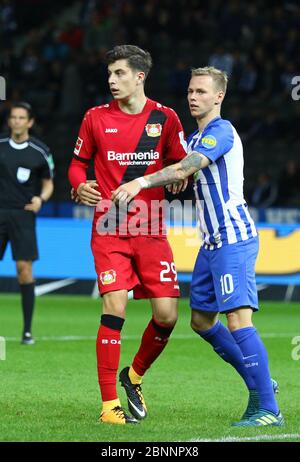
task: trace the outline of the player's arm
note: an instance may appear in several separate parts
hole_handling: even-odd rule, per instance
[[[179,162],[169,166],[155,173],[134,180],[122,185],[113,192],[112,199],[115,202],[123,201],[130,202],[141,190],[156,187],[163,186],[183,180],[187,178],[199,170],[205,168],[210,164],[210,160],[205,156],[198,152],[194,151]]]
[[[76,202],[85,205],[92,206],[96,206],[102,198],[101,193],[97,190],[98,186],[99,185],[95,182],[97,181],[90,180],[86,180],[86,182],[84,183],[80,183],[76,191],[73,188],[71,191],[71,196],[75,201]]]
[[[166,130],[166,134],[167,148],[164,157],[164,167],[180,162],[187,154],[187,145],[185,136],[183,128],[180,120],[176,112],[172,108],[167,108],[168,118],[164,128]],[[168,185],[166,185],[166,189],[170,192],[174,194],[178,194],[186,189],[189,179],[185,177],[185,179],[177,181]]]
[[[101,199],[101,195],[99,191],[97,191],[98,185],[96,181],[87,181],[87,172],[88,166],[93,154],[95,147],[91,117],[89,110],[85,116],[81,126],[79,134],[74,151],[73,157],[68,172],[69,180],[72,186],[71,194],[71,198],[80,203],[90,206],[96,206]]]

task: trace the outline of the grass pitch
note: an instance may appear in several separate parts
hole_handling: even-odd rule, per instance
[[[233,368],[218,358],[209,345],[192,332],[189,326],[190,313],[187,299],[180,300],[180,317],[172,338],[165,351],[145,376],[143,387],[149,413],[148,418],[139,425],[119,426],[99,424],[100,398],[97,380],[95,350],[95,341],[100,315],[100,302],[87,297],[77,296],[45,296],[37,299],[33,334],[38,342],[33,346],[19,345],[22,328],[19,295],[0,295],[0,335],[6,338],[6,360],[0,360],[0,441],[33,441],[160,442],[182,441],[300,441],[299,413],[300,409],[300,360],[292,360],[293,338],[300,335],[300,303],[262,303],[260,312],[254,315],[254,321],[261,334],[268,350],[272,375],[280,384],[279,403],[286,420],[285,427],[241,429],[231,427],[230,424],[241,416],[247,404],[247,393],[242,381]],[[150,307],[147,301],[131,301],[128,306],[127,317],[123,330],[120,369],[130,363],[137,350],[142,333],[150,318]],[[124,390],[119,386],[119,393],[123,406],[127,407]]]

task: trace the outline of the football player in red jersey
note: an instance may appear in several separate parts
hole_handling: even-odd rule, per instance
[[[98,376],[103,405],[100,417],[101,422],[121,424],[134,423],[146,417],[147,410],[141,387],[143,376],[165,347],[177,320],[177,301],[180,294],[172,252],[164,232],[161,207],[157,206],[164,198],[163,187],[143,190],[128,210],[119,210],[111,200],[111,194],[119,185],[137,177],[156,172],[165,165],[177,162],[187,154],[182,125],[176,113],[171,109],[146,97],[144,91],[144,83],[152,65],[150,53],[132,45],[117,46],[107,53],[109,87],[114,99],[111,103],[92,108],[84,116],[69,171],[69,180],[81,203],[95,207],[91,244],[100,292],[103,299],[103,311],[96,344]],[[120,372],[119,379],[126,392],[131,418],[122,408],[117,393],[116,384],[121,342],[121,331],[124,321],[129,292],[132,288],[136,299],[150,298],[152,310],[152,318],[144,332],[139,349],[131,365]],[[87,182],[86,174],[89,162],[94,157],[95,181]],[[174,186],[178,191],[185,188],[186,181]]]

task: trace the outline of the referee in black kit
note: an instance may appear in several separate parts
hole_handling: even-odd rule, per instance
[[[29,131],[34,123],[32,108],[27,102],[14,103],[10,110],[8,121],[10,136],[0,135],[0,260],[2,260],[8,241],[11,243],[13,258],[16,262],[17,275],[20,286],[24,324],[22,339],[23,344],[32,345],[34,340],[31,334],[31,327],[35,300],[34,289],[34,281],[32,271],[32,262],[38,258],[35,217],[36,213],[40,210],[42,203],[48,200],[53,192],[53,159],[48,147],[43,143],[29,135]]]

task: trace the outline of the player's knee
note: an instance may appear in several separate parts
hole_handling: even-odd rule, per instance
[[[210,327],[210,323],[208,323],[204,320],[194,320],[192,319],[190,323],[190,325],[193,331],[195,331],[195,332],[208,330],[211,326]]]
[[[167,313],[155,314],[155,320],[160,324],[166,327],[170,328],[174,327],[177,321],[178,317],[178,316],[177,312]]]
[[[127,294],[126,296],[122,293],[106,293],[103,297],[103,314],[113,315],[118,317],[125,318],[127,302]]]
[[[32,271],[32,266],[31,262],[27,261],[18,261],[16,267],[17,267],[17,271],[18,281],[20,284],[28,284],[32,282],[33,282]]]
[[[191,329],[195,331],[199,330],[198,324],[199,323],[195,322],[192,318],[190,324]]]
[[[252,326],[251,316],[252,314],[252,310],[250,309],[237,309],[237,310],[230,312],[226,314],[228,326],[228,329],[232,332],[239,329]]]
[[[195,332],[208,330],[213,327],[216,322],[218,315],[214,313],[215,314],[207,313],[202,313],[199,311],[194,311],[193,309],[190,325],[191,327]]]
[[[125,306],[119,305],[115,305],[112,303],[103,305],[103,314],[106,314],[122,318],[125,318],[126,309]]]
[[[235,312],[231,312],[226,314],[228,327],[229,330],[232,331],[238,330],[240,327],[240,322],[238,314]]]

